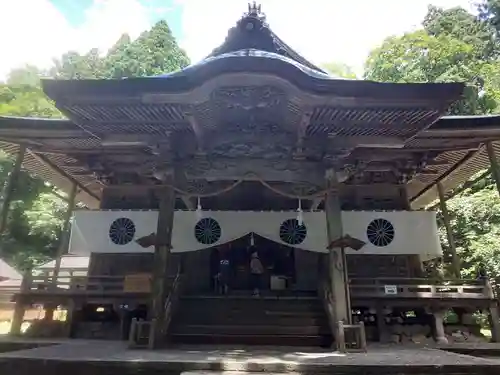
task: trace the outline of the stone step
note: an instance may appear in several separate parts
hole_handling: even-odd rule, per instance
[[[200,334],[201,333],[189,334],[173,333],[170,338],[174,343],[183,344],[212,345],[247,345],[270,346],[289,346],[312,347],[316,346],[323,347],[330,347],[333,341],[331,335],[294,336],[288,335],[248,335]]]
[[[325,326],[288,326],[282,327],[278,326],[256,325],[196,325],[192,324],[186,325],[176,324],[172,326],[172,332],[182,334],[233,335],[271,335],[294,336],[304,336],[327,335],[331,333],[329,328]]]
[[[327,325],[328,323],[326,316],[318,315],[297,316],[281,315],[255,315],[239,314],[221,316],[221,315],[206,313],[208,314],[202,314],[182,313],[175,315],[175,321],[179,324],[187,323],[194,324],[214,324],[222,322],[224,323],[236,325],[260,325],[264,324],[268,325],[285,326],[298,326],[321,325]]]
[[[262,372],[258,372],[236,371],[218,371],[198,370],[192,370],[188,371],[182,372],[181,373],[180,375],[262,375]],[[265,375],[283,375],[283,373],[271,372],[267,372],[266,370]],[[302,373],[296,372],[286,372],[287,375],[299,375]]]
[[[324,310],[277,310],[265,308],[263,309],[253,309],[231,308],[223,309],[225,308],[212,308],[206,307],[203,309],[194,308],[193,306],[188,306],[180,305],[178,311],[180,315],[193,316],[199,316],[201,311],[205,315],[225,317],[238,316],[253,316],[263,318],[295,318],[299,317],[308,318],[317,318],[325,316]]]
[[[188,371],[182,372],[181,373],[180,375],[263,375],[263,373],[261,372],[236,371],[219,371],[199,370],[192,370]],[[266,370],[265,375],[283,375],[283,373],[275,372],[267,372]],[[287,375],[299,375],[302,373],[296,372],[286,372]]]
[[[300,303],[289,301],[257,300],[225,300],[221,299],[207,300],[191,300],[181,299],[179,306],[184,307],[188,309],[219,310],[229,311],[230,310],[255,311],[287,311],[291,312],[298,311],[323,311],[323,305],[319,303],[304,302]]]

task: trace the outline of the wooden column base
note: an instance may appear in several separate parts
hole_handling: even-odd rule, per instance
[[[15,308],[13,316],[11,325],[10,332],[9,334],[13,336],[17,336],[21,335],[21,328],[24,321],[25,310],[25,306],[18,302],[17,302],[15,306]]]
[[[489,310],[489,320],[492,336],[492,342],[496,342],[496,343],[500,342],[500,320],[499,307],[497,306],[492,306]]]
[[[448,344],[448,340],[445,333],[444,326],[444,311],[437,311],[433,313],[434,321],[434,325],[435,341],[439,344]]]

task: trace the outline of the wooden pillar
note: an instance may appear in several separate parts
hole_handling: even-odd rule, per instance
[[[69,338],[73,337],[73,328],[75,325],[75,313],[77,309],[76,301],[72,300],[71,300],[66,307],[66,311],[65,332],[65,336]]]
[[[165,304],[168,294],[168,290],[167,286],[168,280],[168,267],[170,255],[174,214],[175,196],[175,191],[169,186],[158,191],[159,205],[155,249],[153,270],[152,293],[152,299],[150,313],[151,322],[150,341],[150,349],[158,348],[164,338]]]
[[[377,321],[378,337],[379,342],[384,343],[390,342],[389,341],[389,337],[388,339],[389,334],[385,320],[385,309],[383,305],[377,302],[376,307],[376,317]]]
[[[487,142],[486,145],[487,152],[490,163],[492,175],[495,181],[498,193],[500,194],[500,172],[499,165],[492,142]]]
[[[497,304],[495,304],[489,307],[489,314],[488,318],[492,336],[491,339],[492,342],[499,343],[500,341],[500,319],[499,308]]]
[[[407,210],[411,210],[410,200],[409,200],[408,196],[407,185],[405,184],[401,184],[403,185],[398,186],[398,189],[401,203],[402,209]]]
[[[26,304],[25,306],[24,298],[23,294],[27,292],[31,289],[31,270],[27,270],[24,274],[20,290],[20,294],[15,304],[15,307],[9,334],[15,336],[21,335],[21,327],[24,320],[25,310]]]
[[[0,214],[0,234],[3,234],[6,228],[7,224],[7,220],[13,193],[16,187],[17,182],[19,174],[26,151],[26,146],[21,145],[12,170],[8,177],[7,183],[4,188],[3,198],[3,202]]]
[[[333,297],[335,301],[334,309],[335,319],[336,322],[342,321],[347,324],[350,324],[351,319],[349,295],[347,279],[347,273],[345,257],[345,252],[343,248],[331,248],[329,254],[329,273]],[[341,212],[341,204],[339,195],[338,182],[336,176],[335,171],[329,170],[326,175],[327,179],[327,187],[330,189],[326,195],[325,204],[326,221],[327,225],[328,242],[330,243],[342,237],[343,235],[343,230]]]
[[[57,282],[61,267],[62,257],[68,250],[70,234],[70,223],[74,208],[77,191],[77,184],[74,182],[68,200],[68,206],[64,218],[63,226],[59,240],[54,269],[52,275],[50,289],[57,290]],[[45,311],[44,320],[48,321],[52,321],[54,312],[57,307],[56,304],[49,303],[44,306]]]
[[[75,207],[75,203],[77,192],[78,192],[76,183],[73,183],[71,191],[68,200],[68,206],[64,218],[63,228],[61,234],[59,241],[57,254],[54,268],[53,273],[52,283],[54,288],[57,288],[57,281],[60,271],[62,257],[68,250],[70,234],[70,224],[73,213]]]
[[[492,342],[500,342],[500,317],[499,313],[498,302],[495,297],[495,293],[490,282],[486,277],[484,280],[485,289],[485,293],[490,301],[490,305],[488,309],[488,320],[492,336]]]
[[[437,187],[439,198],[440,208],[442,212],[445,227],[449,246],[452,257],[452,269],[453,273],[456,278],[460,278],[460,261],[457,255],[455,242],[451,226],[450,221],[449,213],[447,208],[446,201],[442,184],[438,181]]]
[[[443,310],[438,310],[433,312],[434,324],[435,341],[440,344],[447,344],[448,340],[445,333],[444,326],[444,319],[445,311]]]

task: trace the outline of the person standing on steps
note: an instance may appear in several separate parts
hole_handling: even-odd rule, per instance
[[[260,259],[257,252],[253,252],[251,256],[250,266],[251,278],[251,282],[253,290],[253,296],[259,296],[264,272],[264,268]]]
[[[227,251],[222,250],[220,253],[219,267],[218,280],[218,285],[219,293],[224,295],[228,294],[231,274],[231,263],[228,255],[229,255]]]

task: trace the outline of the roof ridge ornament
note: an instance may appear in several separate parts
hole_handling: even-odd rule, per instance
[[[266,16],[262,11],[262,6],[261,4],[257,5],[256,1],[253,1],[253,3],[248,3],[248,12],[243,16],[246,17],[253,17],[261,19],[265,21]]]
[[[266,21],[266,15],[262,12],[262,8],[261,4],[257,5],[256,1],[253,1],[253,3],[248,3],[248,12],[244,13],[241,20],[237,23],[246,27],[247,31],[257,30],[269,27]]]

